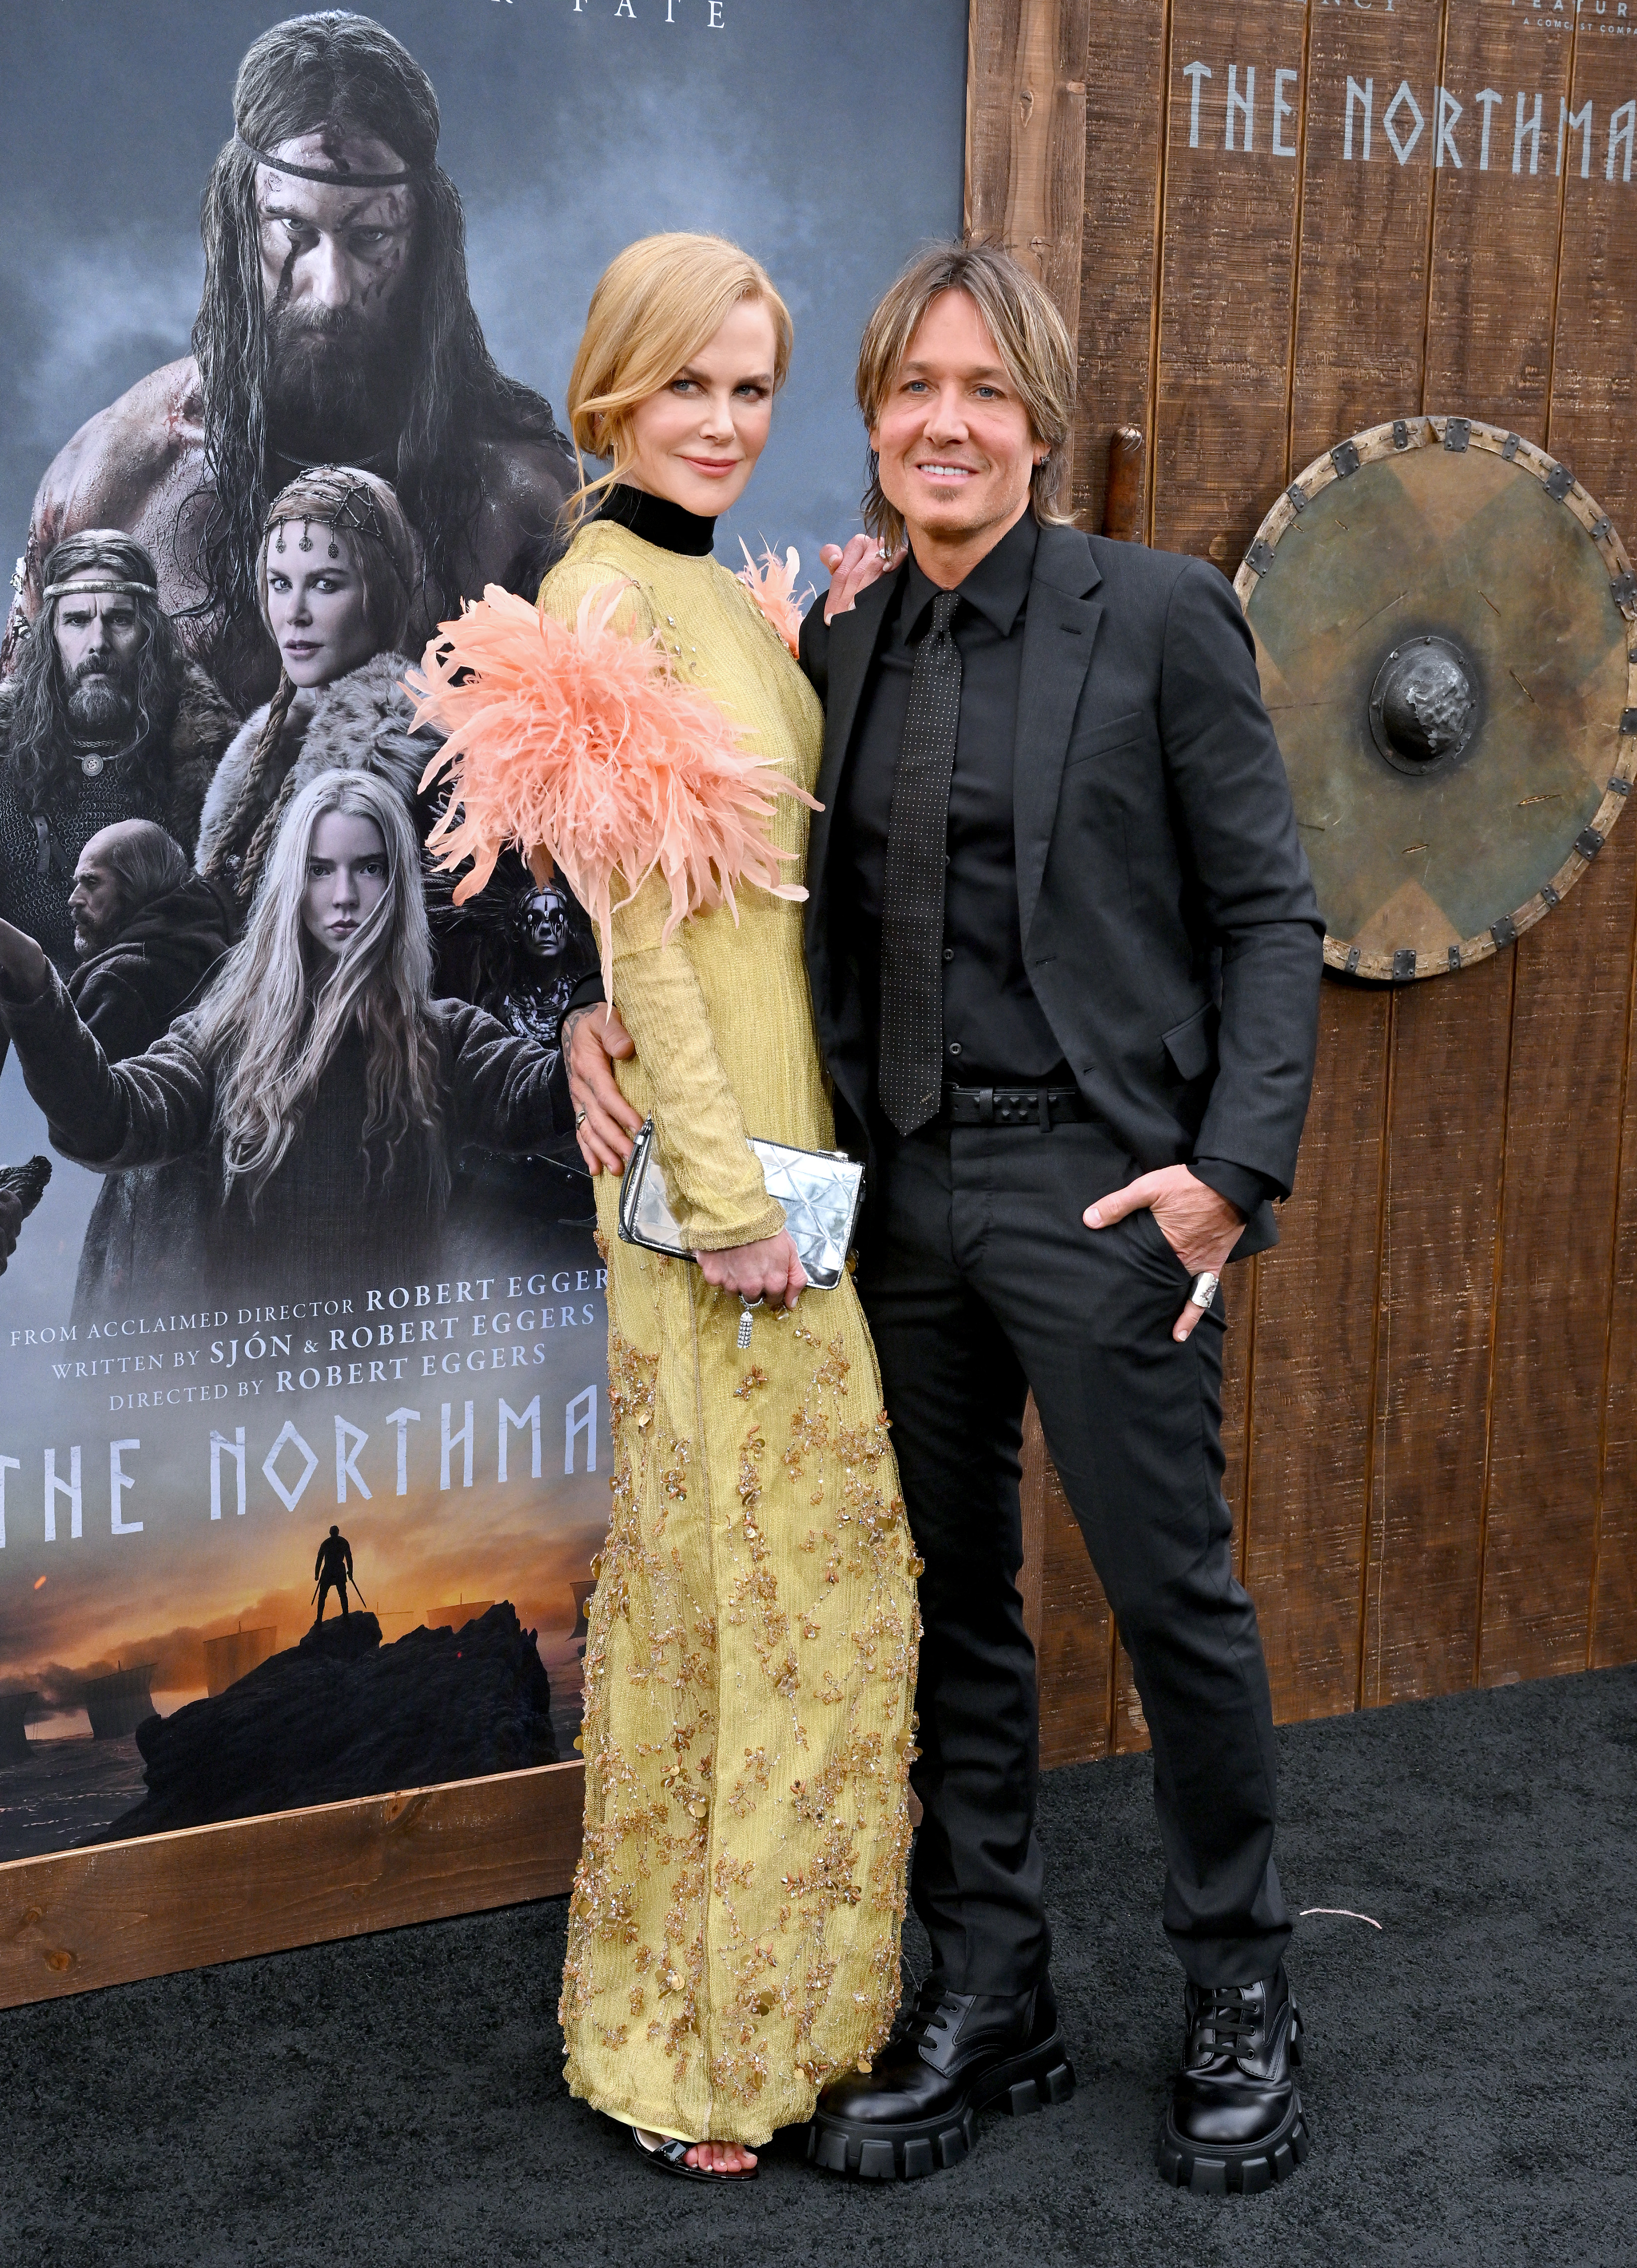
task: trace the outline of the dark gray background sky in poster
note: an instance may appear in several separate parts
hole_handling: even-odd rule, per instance
[[[855,527],[865,448],[851,394],[856,339],[873,298],[919,242],[960,225],[967,11],[962,0],[721,0],[722,31],[708,31],[709,1],[668,0],[628,0],[635,17],[616,17],[615,1],[382,0],[374,10],[431,75],[443,112],[440,158],[466,202],[473,298],[499,363],[544,390],[558,411],[590,291],[609,256],[632,238],[663,228],[706,227],[732,235],[764,260],[793,310],[797,357],[762,469],[718,551],[737,565],[736,535],[800,547],[805,577],[817,571],[817,543]],[[252,0],[41,0],[8,11],[0,108],[7,159],[7,222],[0,257],[0,558],[20,551],[33,491],[47,463],[79,423],[149,370],[187,352],[202,273],[196,217],[208,167],[232,129],[231,87],[243,49],[284,11]],[[58,1161],[55,1180],[0,1289],[0,1323],[65,1308],[95,1179]],[[47,1146],[13,1059],[0,1083],[0,1160]]]

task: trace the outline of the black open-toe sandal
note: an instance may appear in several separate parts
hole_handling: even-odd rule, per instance
[[[658,2136],[653,2147],[643,2139],[641,2132],[633,2125],[630,2129],[633,2145],[643,2160],[655,2169],[689,2180],[718,2184],[732,2184],[754,2180],[759,2173],[759,2164],[736,2175],[718,2173],[687,2163],[687,2151],[698,2146],[669,2137]]]

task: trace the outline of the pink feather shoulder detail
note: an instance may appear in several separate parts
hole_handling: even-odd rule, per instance
[[[469,858],[474,866],[453,894],[462,902],[483,888],[504,847],[549,852],[599,928],[605,985],[612,999],[611,921],[616,876],[630,899],[656,870],[669,886],[671,905],[662,934],[668,939],[685,916],[726,903],[737,921],[734,887],[748,884],[790,900],[807,896],[800,884],[781,880],[781,868],[797,855],[771,845],[764,829],[779,795],[819,807],[800,787],[743,748],[731,722],[709,697],[681,682],[656,636],[640,641],[613,628],[612,618],[630,585],[616,579],[587,592],[571,628],[495,585],[435,633],[405,688],[417,701],[415,725],[432,722],[448,735],[423,777],[423,788],[447,774],[451,798],[427,844],[446,870]]]
[[[799,658],[800,630],[806,609],[815,594],[811,583],[798,595],[794,588],[800,564],[799,552],[792,546],[782,557],[764,541],[761,560],[755,559],[747,543],[740,539],[746,566],[738,571],[737,579],[746,587],[755,605],[781,638],[793,657]]]

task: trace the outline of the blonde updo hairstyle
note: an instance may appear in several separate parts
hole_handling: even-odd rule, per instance
[[[673,232],[646,237],[627,247],[608,264],[594,291],[567,392],[567,409],[582,484],[566,506],[571,525],[585,518],[601,491],[623,481],[633,459],[631,421],[638,405],[660,391],[710,342],[736,305],[750,299],[766,306],[775,331],[774,388],[782,387],[788,372],[794,332],[788,309],[760,262],[726,239],[712,234]],[[609,470],[596,478],[586,478],[585,456],[609,460]]]

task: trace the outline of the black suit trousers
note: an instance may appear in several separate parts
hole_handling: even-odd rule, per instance
[[[906,1139],[883,1134],[859,1286],[875,1340],[910,1521],[924,1563],[916,1789],[924,1808],[911,1890],[941,1973],[962,1992],[1020,1992],[1043,1975],[1050,1953],[1035,1816],[1038,1742],[1035,1662],[1015,1580],[1021,1564],[1020,1455],[1024,1400],[1033,1387],[1051,1453],[1127,1646],[1152,1739],[1156,1808],[1166,1865],[1163,1925],[1188,1976],[1199,1984],[1245,1984],[1272,1974],[1291,1930],[1274,1867],[1275,1764],[1269,1688],[1254,1608],[1231,1569],[1231,1519],[1222,1492],[1220,1302],[1180,1347],[1169,1336],[1191,1280],[1147,1210],[1098,1233],[1081,1223],[1086,1205],[1132,1177],[1135,1167],[1099,1124],[1071,1121],[1051,1129],[932,1126]]]

